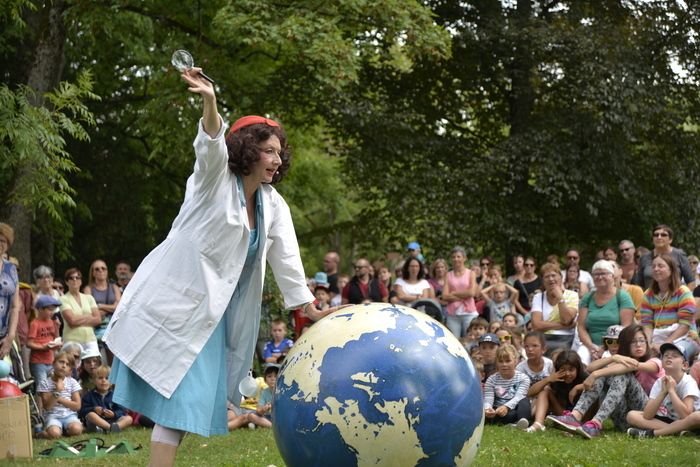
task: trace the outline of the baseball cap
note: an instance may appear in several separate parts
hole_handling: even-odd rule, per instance
[[[421,248],[420,244],[417,242],[414,241],[407,244],[407,250],[417,250]]]
[[[47,295],[40,295],[37,300],[35,306],[38,310],[43,308],[60,306],[61,302],[57,299],[51,296]]]
[[[499,345],[500,345],[500,341],[497,335],[493,333],[486,333],[479,338],[479,344],[484,343],[493,343]]]
[[[608,327],[606,334],[602,337],[604,338],[611,339],[618,339],[619,337],[620,332],[624,329],[623,326],[619,325],[613,325]]]
[[[677,342],[673,343],[665,343],[660,346],[660,351],[661,357],[668,350],[675,350],[681,354],[686,362],[690,362],[690,355],[691,353],[689,348],[685,342]]]

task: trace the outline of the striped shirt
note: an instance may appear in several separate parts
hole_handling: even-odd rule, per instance
[[[673,295],[662,300],[660,297],[654,294],[651,288],[646,290],[643,297],[640,313],[642,326],[654,329],[662,329],[676,324],[689,326],[691,332],[697,332],[695,323],[694,316],[696,310],[695,301],[691,291],[685,285],[681,285]]]
[[[504,405],[513,410],[520,401],[527,396],[527,393],[530,386],[530,380],[528,376],[521,372],[516,370],[512,379],[505,379],[498,373],[489,376],[486,382],[484,390],[484,409],[497,408]]]

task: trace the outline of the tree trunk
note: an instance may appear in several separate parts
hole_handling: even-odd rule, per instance
[[[27,75],[27,85],[36,92],[31,103],[36,106],[45,106],[44,93],[54,88],[59,83],[63,65],[63,55],[66,35],[63,17],[66,6],[64,0],[56,0],[45,3],[43,7],[30,15],[27,20],[30,30],[36,31],[36,41],[34,45],[33,55]],[[16,203],[9,207],[9,216],[8,221],[15,230],[15,241],[11,251],[12,255],[17,257],[20,263],[20,280],[29,281],[32,268],[32,250],[31,237],[34,214],[33,209],[20,203]],[[20,167],[15,180],[15,186],[19,186],[34,168],[30,167]],[[54,250],[52,244],[48,250]]]

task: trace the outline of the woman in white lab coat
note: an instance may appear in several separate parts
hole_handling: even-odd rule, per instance
[[[253,358],[259,323],[265,264],[269,262],[288,308],[302,306],[311,319],[318,319],[332,311],[318,312],[312,304],[314,297],[306,286],[303,268],[288,205],[271,185],[281,180],[288,169],[291,156],[283,129],[273,120],[255,116],[244,117],[236,121],[225,137],[223,119],[218,115],[214,87],[201,77],[196,67],[181,74],[190,91],[202,95],[203,113],[194,144],[196,159],[192,176],[188,179],[184,203],[166,239],[147,256],[137,270],[123,296],[106,332],[105,341],[116,357],[111,377],[115,385],[115,401],[156,421],[151,441],[151,465],[173,465],[180,439],[187,431],[206,436],[227,433],[226,402],[240,403],[238,384],[247,373]]]

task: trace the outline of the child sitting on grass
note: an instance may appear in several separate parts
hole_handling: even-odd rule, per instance
[[[688,367],[689,350],[681,344],[665,343],[660,346],[662,362],[666,375],[655,382],[650,393],[650,398],[643,411],[630,411],[627,415],[627,420],[631,426],[627,431],[630,436],[643,437],[652,437],[656,435],[655,430],[668,428],[673,422],[687,418],[700,409],[700,391],[696,382],[691,376],[685,373]]]
[[[126,414],[125,408],[117,404],[112,401],[113,393],[112,386],[109,380],[110,367],[105,365],[101,365],[93,371],[92,378],[94,389],[90,390],[85,396],[82,402],[82,407],[80,411],[80,417],[84,420],[88,432],[107,433],[116,433],[120,432],[125,428],[131,425],[133,421],[132,417]]]
[[[55,355],[52,372],[48,378],[42,381],[37,390],[43,404],[45,423],[45,436],[51,438],[60,438],[64,433],[70,436],[81,435],[83,428],[77,413],[81,406],[80,389],[79,383],[70,376],[74,363],[74,357],[67,352],[61,351]]]
[[[488,377],[484,390],[484,411],[487,423],[504,424],[509,424],[517,422],[516,426],[523,429],[528,426],[531,415],[531,410],[529,400],[527,396],[530,381],[527,375],[516,370],[516,366],[519,359],[517,351],[511,344],[502,344],[498,349],[496,355],[497,373]]]
[[[263,358],[266,363],[277,363],[282,360],[293,344],[293,340],[286,338],[287,330],[286,324],[283,320],[277,319],[271,322],[271,328],[272,340],[267,342],[263,351]]]
[[[271,364],[264,369],[264,380],[268,387],[263,390],[261,394],[256,412],[248,414],[249,421],[257,426],[270,428],[272,425],[271,420],[272,398],[276,385],[277,376],[279,372],[279,365]]]
[[[552,371],[545,377],[540,379],[532,384],[528,392],[528,397],[536,397],[534,407],[535,421],[525,431],[531,433],[545,430],[544,422],[548,413],[559,415],[573,409],[583,390],[583,382],[588,376],[577,352],[570,350],[555,351]],[[534,342],[526,337],[526,350],[529,343]],[[544,353],[544,345],[536,351]],[[534,353],[531,347],[530,352]]]

